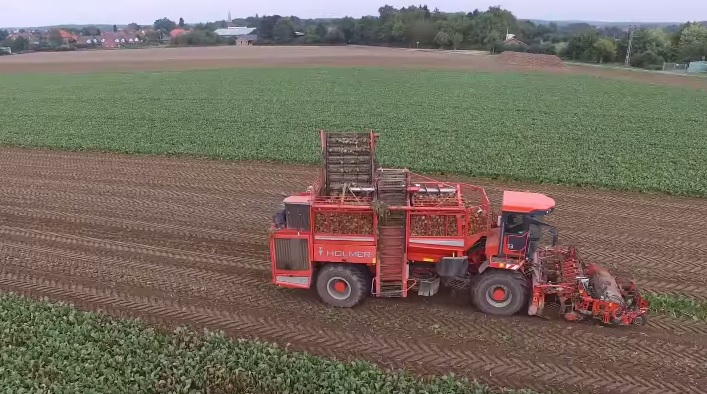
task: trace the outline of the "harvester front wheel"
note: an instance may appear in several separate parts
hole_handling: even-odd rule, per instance
[[[527,280],[521,273],[513,271],[489,270],[481,275],[471,290],[473,303],[478,309],[487,314],[508,316],[518,313],[522,308],[527,307],[529,294],[529,285]]]
[[[316,288],[321,299],[326,303],[335,307],[351,308],[359,304],[367,297],[370,292],[370,283],[364,270],[357,266],[341,264],[328,264],[322,268],[317,277]]]

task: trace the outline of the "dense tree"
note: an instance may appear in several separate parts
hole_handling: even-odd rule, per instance
[[[181,29],[182,28],[185,26],[185,22],[183,18],[180,17],[179,20],[178,25]]]
[[[59,47],[63,45],[64,41],[61,34],[58,29],[53,29],[49,31],[47,36],[47,40],[51,46],[55,48]]]
[[[484,43],[486,47],[491,53],[495,53],[497,49],[501,46],[503,42],[500,35],[496,30],[492,30],[485,38]]]
[[[26,38],[21,36],[14,39],[6,39],[2,42],[2,46],[10,46],[12,53],[18,53],[30,49],[30,41]]]
[[[451,40],[450,35],[443,31],[439,31],[436,35],[434,39],[435,43],[440,46],[441,50],[442,49],[450,44]]]
[[[9,35],[9,32],[6,30],[4,30],[0,29],[0,42],[4,41]]]
[[[117,32],[118,30],[117,24],[116,26],[114,23],[113,28],[113,32]]]
[[[592,29],[572,36],[568,42],[565,51],[565,55],[573,60],[589,61],[593,61],[596,55],[595,48],[595,44],[599,38],[596,30]]]
[[[705,58],[707,55],[707,28],[698,23],[694,23],[682,29],[678,46],[678,56],[684,61],[700,60]]]
[[[155,30],[164,34],[167,34],[177,27],[177,24],[173,21],[165,17],[165,18],[160,19],[156,20],[153,24],[153,26]]]
[[[94,26],[86,26],[88,27],[83,27],[80,31],[80,35],[85,36],[97,36],[101,34],[101,30]]]
[[[294,24],[290,18],[281,18],[277,20],[273,29],[273,38],[276,43],[290,43],[294,38]]]
[[[141,30],[142,27],[138,24],[133,22],[128,25],[128,28],[134,31],[138,31]]]
[[[599,63],[609,62],[613,62],[616,56],[617,49],[615,40],[611,38],[602,38],[594,43],[594,49],[599,58],[598,59]]]
[[[212,31],[200,30],[195,30],[190,32],[179,35],[172,40],[170,44],[173,46],[201,46],[218,45],[224,43],[223,39]]]
[[[461,32],[458,31],[454,31],[450,36],[450,40],[452,44],[454,50],[458,49],[462,43],[464,38]]]

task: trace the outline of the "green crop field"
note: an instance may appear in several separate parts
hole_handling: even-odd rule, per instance
[[[160,154],[184,154],[233,159],[289,161],[312,163],[319,161],[318,129],[334,130],[361,130],[370,128],[381,134],[379,150],[381,165],[406,166],[418,172],[446,171],[485,177],[594,186],[701,196],[707,195],[707,129],[704,125],[707,94],[702,91],[575,76],[506,74],[448,71],[401,71],[370,69],[282,69],[273,68],[172,72],[60,75],[0,75],[0,144]]]
[[[366,362],[341,363],[319,358],[303,353],[293,353],[269,344],[231,340],[218,333],[201,333],[180,329],[171,335],[154,329],[139,321],[111,319],[103,315],[81,312],[68,306],[35,301],[0,293],[0,385],[3,393],[239,393],[247,394],[304,393],[405,393],[454,394],[533,393],[525,390],[492,389],[472,381],[447,376],[424,380],[407,374],[383,370]]]

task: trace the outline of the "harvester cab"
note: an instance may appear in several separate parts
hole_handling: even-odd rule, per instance
[[[406,297],[414,292],[422,296],[433,296],[443,287],[470,292],[472,303],[483,312],[495,315],[511,315],[525,310],[529,315],[542,315],[547,303],[558,304],[561,317],[573,321],[592,317],[605,323],[625,325],[645,323],[648,306],[632,282],[626,283],[616,279],[602,266],[582,263],[575,249],[557,247],[558,235],[556,228],[543,220],[555,210],[555,200],[541,193],[504,191],[500,216],[493,218],[490,200],[483,188],[459,182],[443,182],[412,173],[405,169],[379,168],[375,156],[376,135],[372,131],[333,133],[321,131],[323,161],[319,178],[304,192],[286,197],[279,212],[274,215],[270,235],[270,253],[273,284],[289,288],[314,288],[325,303],[338,307],[354,307],[368,297]],[[546,230],[552,238],[548,245],[541,246]]]
[[[502,212],[498,219],[498,226],[500,233],[500,238],[504,241],[499,244],[498,257],[511,257],[523,259],[533,259],[542,239],[543,230],[547,229],[552,238],[552,247],[557,244],[558,237],[557,228],[543,221],[544,217],[554,211],[556,203],[553,199],[542,194],[527,192],[504,191],[502,205]]]

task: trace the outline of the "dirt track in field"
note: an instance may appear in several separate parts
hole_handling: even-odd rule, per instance
[[[313,66],[380,67],[441,69],[501,72],[507,71],[530,72],[540,72],[589,75],[596,77],[702,89],[707,89],[707,78],[615,69],[578,65],[540,70],[532,68],[506,65],[499,62],[497,57],[478,51],[464,51],[456,52],[429,50],[397,49],[377,47],[350,46],[346,47],[283,47],[230,46],[203,48],[161,48],[122,50],[103,50],[50,53],[38,53],[0,57],[0,73],[25,73],[44,72],[55,73],[183,70],[263,66],[272,67]]]
[[[167,327],[184,324],[223,330],[234,336],[274,341],[325,356],[366,358],[391,367],[404,367],[420,373],[455,373],[478,378],[492,385],[602,393],[699,393],[707,383],[707,325],[654,316],[647,327],[609,328],[530,317],[494,318],[474,311],[465,295],[444,294],[425,299],[416,296],[403,300],[370,299],[355,310],[333,310],[323,305],[312,291],[282,290],[270,284],[265,230],[282,194],[304,190],[310,181],[314,168],[183,159],[140,157],[0,148],[0,290],[73,302],[81,308],[105,310],[115,315],[139,317]],[[483,182],[496,200],[502,187],[546,191],[558,200],[554,221],[560,228],[561,240],[579,245],[583,254],[631,275],[645,288],[662,291],[682,290],[691,296],[707,298],[705,282],[707,229],[685,222],[685,213],[694,218],[707,215],[705,200],[657,197],[557,187],[541,187]]]

